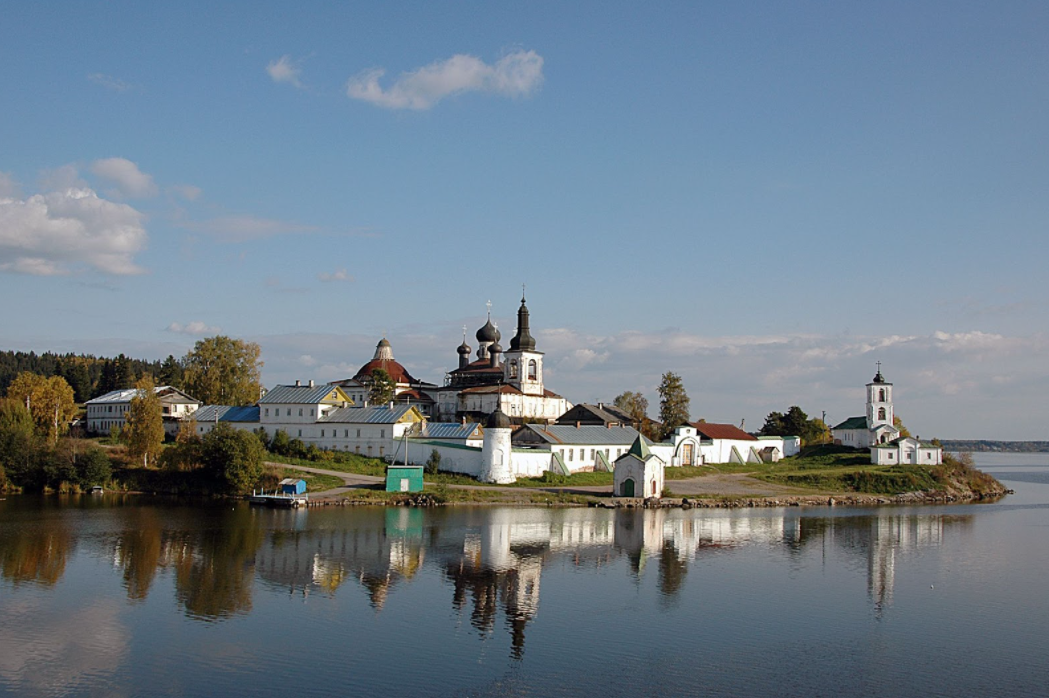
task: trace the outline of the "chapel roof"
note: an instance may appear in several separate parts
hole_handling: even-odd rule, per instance
[[[694,422],[689,425],[696,428],[698,434],[707,439],[746,440],[752,440],[756,442],[757,438],[737,427],[731,424],[723,424],[704,422]]]

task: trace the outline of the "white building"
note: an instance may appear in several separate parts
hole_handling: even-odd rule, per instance
[[[138,389],[132,388],[108,392],[85,403],[87,415],[87,432],[95,434],[107,434],[114,426],[120,429],[124,428],[131,400],[139,393]],[[158,386],[153,389],[160,400],[165,432],[170,435],[177,433],[181,420],[191,415],[199,408],[201,403],[187,394],[171,386]]]
[[[860,449],[870,449],[872,463],[882,465],[904,463],[932,465],[942,463],[942,448],[933,444],[925,444],[911,437],[901,437],[899,429],[894,426],[894,414],[892,393],[893,385],[884,380],[879,365],[874,379],[866,385],[867,403],[865,416],[850,418],[832,428],[833,443]]]
[[[661,497],[664,487],[665,463],[661,458],[650,451],[643,436],[639,435],[628,451],[615,461],[613,494],[620,497]]]

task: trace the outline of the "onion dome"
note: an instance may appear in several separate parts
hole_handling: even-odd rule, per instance
[[[462,356],[466,356],[471,353],[472,349],[464,340],[462,344],[457,348],[457,353]]]
[[[485,427],[491,429],[512,429],[512,424],[508,416],[497,407],[496,411],[489,415],[485,424]]]
[[[501,335],[498,330],[493,324],[489,315],[488,319],[485,325],[477,331],[476,336],[477,341],[481,343],[489,343],[498,342],[501,337]]]
[[[392,347],[388,340],[384,336],[377,345],[373,360],[388,361],[393,361]]]
[[[518,311],[518,325],[517,334],[511,339],[510,346],[511,351],[535,351],[536,345],[535,339],[531,336],[529,326],[529,312],[527,308],[525,299],[522,295],[521,305]]]

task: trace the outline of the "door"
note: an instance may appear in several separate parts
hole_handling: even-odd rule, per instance
[[[626,497],[635,497],[635,483],[632,478],[628,478],[623,481],[621,489],[621,496]]]
[[[693,465],[693,444],[687,443],[683,444],[682,451],[681,464],[684,466],[689,466]]]

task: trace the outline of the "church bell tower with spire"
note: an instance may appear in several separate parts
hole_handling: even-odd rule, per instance
[[[536,350],[536,342],[530,333],[529,320],[529,313],[523,291],[521,302],[518,312],[517,332],[510,342],[509,349],[505,354],[503,364],[504,382],[517,388],[524,394],[541,396],[544,394],[542,369],[543,353]]]

